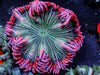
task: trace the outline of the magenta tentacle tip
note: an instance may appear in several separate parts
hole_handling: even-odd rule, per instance
[[[63,8],[58,5],[55,4],[55,3],[39,1],[40,0],[35,0],[26,5],[21,7],[15,8],[12,15],[10,19],[5,27],[5,32],[7,35],[9,43],[9,47],[11,48],[12,52],[13,59],[16,60],[16,65],[17,63],[20,67],[22,69],[26,72],[27,71],[31,71],[34,73],[38,72],[38,73],[42,74],[45,73],[49,74],[50,73],[59,74],[59,73],[61,69],[63,70],[67,67],[65,66],[69,66],[69,63],[73,61],[73,57],[75,56],[77,51],[81,48],[83,40],[82,32],[80,30],[81,26],[79,26],[79,22],[74,12],[68,9]]]

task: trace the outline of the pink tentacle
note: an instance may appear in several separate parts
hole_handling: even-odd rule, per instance
[[[40,74],[44,73],[43,72],[39,72],[41,71],[37,69],[36,66],[34,67],[36,71]]]
[[[36,10],[36,12],[39,16],[40,14],[39,7],[37,5]]]
[[[31,15],[35,13],[34,12],[30,10],[32,10],[32,8],[30,8],[29,11],[29,16],[32,17],[34,17]]]
[[[80,30],[81,26],[79,26],[73,31],[76,32],[80,32]]]
[[[28,40],[26,39],[21,40],[23,41],[18,42],[18,44],[26,43]]]
[[[34,64],[32,67],[32,72],[35,73]]]
[[[58,60],[56,61],[59,68],[61,68],[61,66]]]
[[[32,69],[32,67],[33,63],[29,63],[29,66],[28,70],[31,71]]]
[[[13,14],[10,19],[10,21],[15,22],[16,20]]]
[[[41,2],[42,6],[43,5],[47,12],[48,8],[47,6],[46,3],[42,2]]]
[[[12,37],[12,34],[8,32],[4,32],[9,36]]]
[[[25,5],[26,10],[29,10],[29,5]]]
[[[41,59],[43,55],[44,49],[44,48],[40,50],[39,57]]]
[[[26,60],[24,58],[23,61],[19,64],[20,66],[23,65]]]
[[[22,21],[23,21],[25,20],[21,17],[19,11],[18,13],[18,9],[15,9],[13,13],[14,15],[15,16]]]
[[[30,63],[29,62],[29,59],[26,60],[26,58],[24,64],[23,64],[19,67],[23,69],[24,67],[25,69],[26,64]]]
[[[16,64],[20,64],[24,59],[22,58],[16,62]]]
[[[53,65],[51,62],[47,69],[47,72],[51,67],[52,69],[52,65]]]
[[[57,27],[58,28],[59,28],[68,24],[71,18],[71,16],[70,14],[66,21]]]
[[[43,6],[40,4],[39,4],[41,11],[44,12]]]
[[[51,59],[49,58],[45,60],[40,60],[45,63],[49,61]]]
[[[25,69],[28,69],[30,65],[28,64],[30,63],[26,64]]]
[[[67,9],[65,9],[65,8],[60,7],[58,10],[58,14],[59,14]]]
[[[18,56],[19,57],[14,57],[16,56],[12,57],[15,59],[13,60],[20,60],[22,58]]]
[[[28,70],[28,68],[23,71],[25,72],[29,71]]]
[[[14,22],[10,21],[8,21],[7,24],[11,24],[8,26],[13,25],[14,25]]]
[[[12,55],[15,56],[21,56],[21,53],[19,52],[17,53],[13,52]]]
[[[59,43],[62,47],[71,51],[73,51],[73,49],[69,46],[64,44],[59,41]]]
[[[68,15],[67,12],[64,11],[62,12],[59,14],[58,13],[58,17],[60,17],[64,15]]]
[[[19,7],[17,8],[18,10],[21,14],[25,11],[24,7]]]

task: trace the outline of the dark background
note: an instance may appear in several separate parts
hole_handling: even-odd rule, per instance
[[[93,1],[91,0],[85,0],[87,1],[83,0],[43,0],[41,1],[46,1],[53,2],[58,5],[60,5],[60,7],[63,7],[67,9],[72,9],[70,10],[74,11],[78,18],[80,23],[82,32],[83,32],[83,34],[84,38],[85,36],[84,41],[82,48],[81,48],[79,52],[78,50],[76,57],[74,58],[74,62],[71,64],[69,64],[73,67],[75,67],[77,65],[84,65],[93,66],[94,64],[96,65],[100,65],[100,54],[99,56],[100,52],[99,53],[100,49],[100,43],[98,41],[98,36],[96,28],[97,28],[98,23],[100,23],[100,5],[99,3],[89,2],[85,2],[88,1]],[[7,21],[8,21],[11,15],[12,11],[14,8],[22,6],[27,4],[31,1],[34,1],[32,0],[0,0],[0,25],[1,25],[5,26]]]

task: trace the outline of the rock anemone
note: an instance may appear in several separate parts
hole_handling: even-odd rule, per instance
[[[79,50],[82,45],[83,39],[82,33],[80,30],[80,28],[78,20],[76,16],[73,11],[60,7],[57,5],[53,3],[49,2],[45,2],[37,0],[35,0],[31,2],[30,1],[29,5],[22,6],[15,9],[14,10],[10,19],[10,21],[8,21],[6,26],[5,27],[5,32],[7,35],[9,42],[9,47],[11,48],[13,57],[16,61],[16,65],[17,63],[20,67],[22,69],[25,71],[31,71],[34,73],[38,72],[38,73],[42,74],[44,73],[48,73],[48,74],[52,72],[55,74],[59,74],[61,68],[63,70],[70,64],[68,63],[72,62],[73,58],[78,50]]]

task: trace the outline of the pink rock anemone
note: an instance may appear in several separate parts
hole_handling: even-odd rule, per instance
[[[37,0],[35,0],[31,2],[30,1],[29,5],[22,6],[22,7],[15,8],[10,19],[10,21],[8,21],[6,26],[5,27],[5,33],[7,34],[9,42],[9,47],[11,48],[13,57],[16,61],[16,65],[17,63],[20,67],[22,69],[25,71],[31,71],[34,73],[38,72],[38,73],[42,74],[44,73],[48,73],[48,74],[52,72],[55,74],[59,74],[61,68],[63,70],[70,64],[68,63],[72,62],[73,58],[78,50],[79,50],[82,45],[83,39],[82,33],[80,30],[79,22],[76,16],[73,11],[60,7],[57,5],[53,3],[49,2],[45,2]]]

